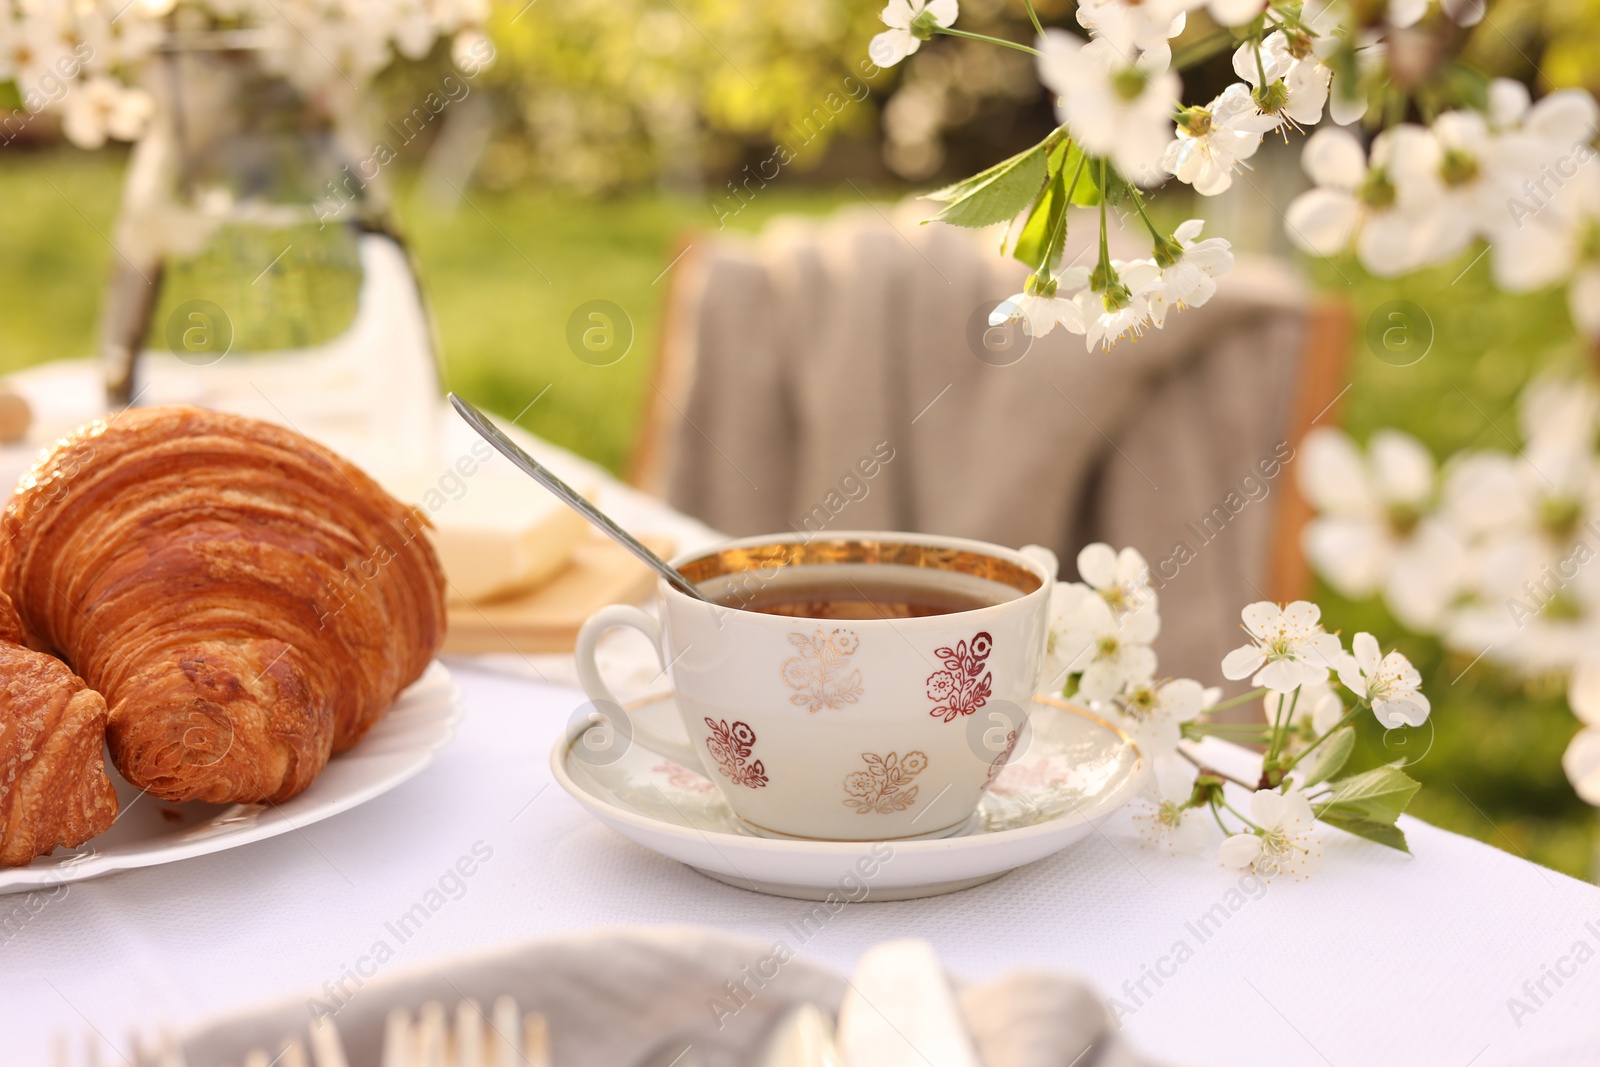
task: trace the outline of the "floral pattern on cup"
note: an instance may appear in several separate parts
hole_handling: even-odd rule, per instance
[[[783,681],[796,691],[790,696],[791,703],[806,707],[810,713],[856,703],[863,693],[861,671],[857,669],[844,673],[859,646],[859,638],[853,631],[837,628],[826,634],[819,628],[811,634],[791,633],[787,637],[800,653],[784,661],[781,666]]]
[[[979,632],[969,641],[959,641],[954,648],[940,647],[934,653],[943,661],[944,669],[932,673],[927,680],[927,696],[937,704],[929,713],[949,723],[959,716],[971,715],[984,706],[993,690],[993,673],[984,670],[985,663],[993,647],[993,640],[989,632]]]
[[[716,786],[696,771],[670,760],[665,760],[651,767],[651,772],[664,776],[669,787],[691,793],[702,794],[715,792]]]
[[[846,776],[843,785],[848,796],[843,803],[861,814],[872,812],[887,814],[906,810],[915,802],[919,788],[910,782],[929,765],[927,756],[922,751],[911,751],[901,758],[894,751],[885,756],[862,752],[868,770],[854,772]]]
[[[754,731],[743,721],[735,721],[730,725],[727,720],[717,721],[708,717],[703,720],[712,732],[705,742],[712,757],[723,775],[735,784],[759,789],[769,784],[763,763],[760,759],[750,760],[756,738]]]
[[[1009,730],[1007,734],[1006,743],[1003,749],[991,762],[982,789],[987,791],[1007,765],[1017,745],[1019,734],[1018,730]]]

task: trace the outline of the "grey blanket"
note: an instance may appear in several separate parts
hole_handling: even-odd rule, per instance
[[[1306,297],[1294,273],[1277,261],[1240,261],[1207,306],[1172,312],[1164,328],[1102,353],[1062,330],[1035,341],[985,331],[988,309],[1021,288],[1027,269],[997,255],[991,237],[861,207],[822,222],[781,220],[754,242],[723,238],[701,244],[679,270],[658,390],[659,488],[673,505],[732,535],[820,528],[920,531],[1055,548],[1070,578],[1076,551],[1092,540],[1135,546],[1148,558],[1162,594],[1161,673],[1215,681],[1221,657],[1238,643],[1238,611],[1249,601],[1267,598],[1267,563],[1278,501],[1292,492],[1294,443],[1285,439],[1305,341]],[[1066,259],[1093,265],[1094,218],[1074,217]],[[1124,255],[1148,254],[1148,241],[1124,245]]]

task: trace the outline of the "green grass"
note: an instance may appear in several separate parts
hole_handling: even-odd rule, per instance
[[[440,215],[402,189],[396,207],[438,322],[446,384],[540,434],[619,471],[624,469],[647,398],[667,268],[680,242],[712,226],[710,211],[699,201],[646,193],[597,203],[528,190],[497,194],[476,191],[454,214]],[[1576,727],[1557,687],[1510,684],[1484,662],[1444,653],[1436,641],[1405,633],[1377,605],[1350,603],[1322,589],[1328,623],[1349,635],[1363,628],[1405,651],[1423,672],[1435,709],[1431,725],[1400,751],[1369,721],[1358,759],[1369,763],[1422,753],[1413,771],[1426,784],[1411,810],[1428,820],[1581,877],[1592,877],[1600,818],[1574,796],[1560,769],[1560,755]],[[1470,257],[1399,282],[1373,281],[1345,262],[1318,270],[1323,287],[1353,299],[1361,323],[1377,314],[1379,331],[1392,325],[1383,304],[1407,299],[1432,322],[1433,344],[1426,357],[1411,366],[1393,366],[1357,337],[1340,418],[1358,439],[1391,424],[1417,434],[1440,456],[1461,448],[1506,447],[1517,437],[1513,403],[1521,384],[1540,366],[1581,356],[1561,346],[1568,320],[1560,294],[1513,298],[1492,291],[1485,260],[1468,267]],[[113,253],[109,245],[124,163],[116,153],[10,154],[0,171],[0,371],[94,351],[98,311]],[[568,321],[582,304],[607,300],[624,311],[635,333],[626,356],[606,367],[579,358],[568,344]],[[857,194],[772,189],[739,215],[739,229],[753,228],[780,212],[824,213]]]
[[[659,340],[658,321],[671,274],[662,275],[682,241],[714,227],[712,213],[702,200],[648,193],[599,202],[540,192],[492,193],[475,191],[449,215],[428,206],[403,180],[395,205],[400,227],[410,243],[438,326],[445,386],[511,418],[521,413],[520,425],[621,473],[625,469],[650,391],[650,373]],[[30,155],[11,152],[0,169],[0,308],[0,374],[46,360],[95,353],[98,313],[114,254],[111,244],[125,158],[116,152],[84,153],[64,150]],[[616,305],[631,325],[632,342],[621,359],[580,359],[568,342],[568,320],[592,300]],[[751,230],[781,213],[825,213],[857,193],[773,188],[766,191],[729,222],[730,229]],[[184,299],[207,295],[189,284]],[[614,339],[623,337],[623,320],[617,320]]]

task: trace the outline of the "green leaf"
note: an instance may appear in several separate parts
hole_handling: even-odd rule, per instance
[[[1012,219],[1038,195],[1048,178],[1046,144],[1042,142],[989,168],[975,176],[925,195],[924,199],[944,202],[948,205],[932,220],[967,227],[982,227]]]
[[[1356,817],[1330,813],[1319,817],[1322,822],[1341,830],[1409,854],[1409,849],[1404,833],[1397,826]]]
[[[1066,228],[1061,217],[1066,205],[1065,180],[1058,170],[1051,178],[1043,194],[1034,205],[1014,244],[1013,257],[1035,269],[1045,261],[1053,269],[1059,261],[1064,244]]]
[[[1330,778],[1345,765],[1355,746],[1355,732],[1351,726],[1345,725],[1323,740],[1299,768],[1304,777],[1300,784],[1302,788],[1309,787]]]
[[[1098,193],[1093,203],[1099,203],[1098,196],[1104,196],[1107,203],[1114,206],[1121,203],[1131,195],[1131,187],[1114,168],[1108,165],[1106,172],[1105,189],[1099,189],[1100,181],[1099,167],[1092,162],[1084,171],[1085,177]]]
[[[1315,814],[1326,821],[1326,814],[1363,819],[1392,825],[1420,787],[1419,783],[1402,772],[1397,765],[1386,765],[1363,773],[1331,783],[1332,793],[1314,807]]]
[[[1090,207],[1097,206],[1100,198],[1099,191],[1094,182],[1093,175],[1096,169],[1091,163],[1085,161],[1083,153],[1076,143],[1072,143],[1060,162],[1060,169],[1072,191],[1071,203],[1078,206]],[[1080,162],[1083,166],[1075,188],[1072,187],[1073,176],[1079,174]]]

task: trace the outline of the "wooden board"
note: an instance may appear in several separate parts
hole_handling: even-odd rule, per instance
[[[580,544],[565,567],[540,588],[521,596],[479,604],[449,604],[449,628],[443,652],[458,654],[571,652],[575,647],[578,630],[590,614],[609,603],[637,603],[649,597],[655,585],[655,573],[614,542],[597,537]],[[657,555],[671,556],[672,544],[661,539],[642,539]]]

